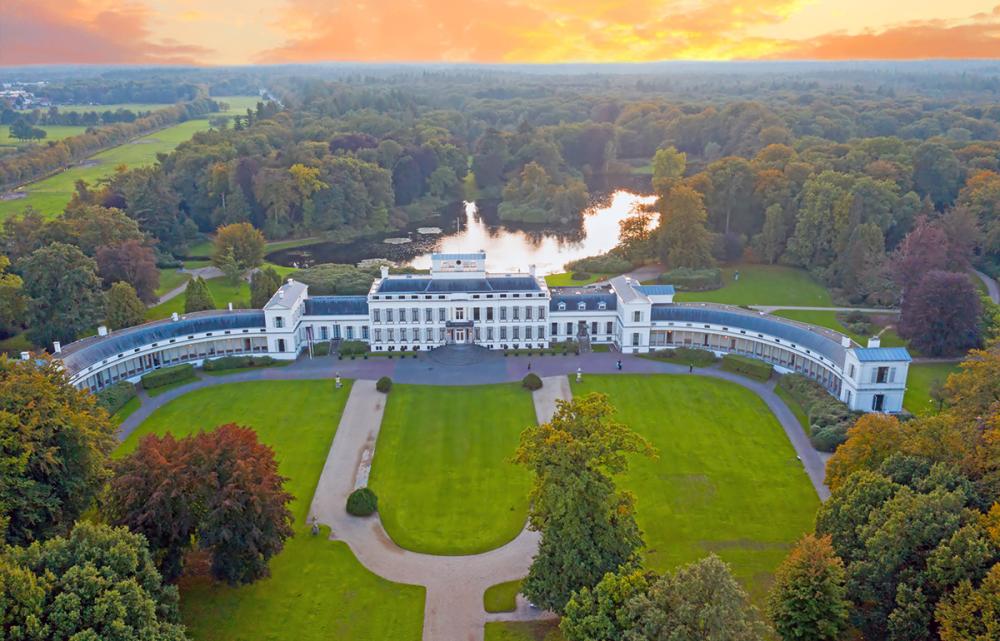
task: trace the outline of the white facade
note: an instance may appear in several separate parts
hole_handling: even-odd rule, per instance
[[[717,354],[738,353],[770,362],[781,373],[798,372],[814,379],[854,410],[901,412],[910,357],[904,348],[880,348],[876,340],[863,349],[841,333],[735,307],[702,303],[673,303],[673,288],[665,285],[644,286],[625,277],[613,278],[607,290],[551,291],[533,269],[526,273],[496,274],[487,272],[484,252],[434,255],[430,275],[392,274],[385,267],[366,296],[310,296],[306,285],[289,279],[261,310],[201,312],[77,341],[58,352],[75,386],[97,390],[119,380],[137,380],[146,371],[183,362],[198,364],[206,359],[235,354],[256,354],[291,360],[317,342],[356,340],[368,343],[374,352],[423,351],[450,344],[474,344],[490,349],[547,348],[552,341],[576,341],[612,345],[623,353],[639,353],[685,346],[711,350]]]

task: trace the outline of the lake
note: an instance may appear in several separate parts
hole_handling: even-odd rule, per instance
[[[324,243],[274,252],[267,257],[269,261],[288,266],[303,266],[329,262],[355,264],[367,258],[387,258],[399,264],[425,269],[430,267],[432,252],[471,252],[483,250],[487,253],[490,272],[525,271],[533,264],[541,275],[563,272],[563,265],[572,260],[604,253],[616,246],[619,238],[619,222],[638,211],[639,207],[655,203],[655,197],[619,190],[597,200],[583,212],[579,220],[560,227],[514,224],[500,221],[496,212],[496,204],[459,203],[444,212],[433,221],[425,221],[416,227],[384,237],[348,243]],[[651,223],[655,226],[658,217],[654,212]]]

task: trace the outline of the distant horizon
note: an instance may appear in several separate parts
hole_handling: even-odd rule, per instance
[[[948,3],[848,0],[666,0],[646,3],[603,0],[372,0],[362,4],[327,0],[219,0],[208,7],[192,0],[8,0],[0,17],[0,66],[57,65],[113,65],[222,67],[291,64],[596,65],[675,62],[832,62],[1000,59],[1000,7],[995,0],[954,0]]]

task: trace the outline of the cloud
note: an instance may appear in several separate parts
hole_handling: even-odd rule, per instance
[[[5,0],[0,15],[0,65],[73,63],[86,64],[138,63],[143,64],[197,64],[213,53],[212,49],[200,45],[181,43],[168,38],[154,39],[148,25],[152,15],[144,5],[127,2],[111,2],[100,0]]]

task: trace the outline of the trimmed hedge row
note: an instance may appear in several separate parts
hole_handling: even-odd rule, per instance
[[[722,369],[762,381],[767,381],[770,377],[774,367],[769,363],[755,359],[735,354],[726,354],[722,360]]]
[[[632,262],[614,254],[607,253],[605,254],[583,258],[565,263],[565,269],[570,272],[613,273],[623,273],[632,270]]]
[[[698,348],[682,347],[676,347],[653,351],[647,354],[653,358],[701,367],[712,365],[718,360],[716,356],[712,351]]]
[[[136,389],[134,384],[127,381],[120,381],[102,390],[96,394],[98,404],[102,407],[110,414],[114,414],[123,407],[126,403],[137,395]]]
[[[678,268],[663,273],[658,277],[659,283],[670,284],[680,291],[703,291],[721,288],[723,284],[721,270],[717,268],[694,269],[688,268]]]
[[[141,381],[144,388],[148,390],[195,378],[194,366],[190,364],[182,364],[177,366],[156,370],[146,374],[141,377]]]
[[[215,371],[256,367],[266,367],[274,365],[277,361],[273,358],[269,356],[225,356],[218,358],[204,361],[202,366],[205,371]]]
[[[331,344],[325,341],[324,342],[314,343],[312,347],[312,351],[314,356],[326,356],[330,354],[331,350]]]
[[[850,410],[846,404],[833,397],[818,383],[801,374],[787,374],[778,379],[778,386],[787,392],[800,406],[807,416],[809,424],[810,441],[816,449],[826,452],[832,452],[842,443],[846,441],[848,429],[862,413]]]
[[[367,343],[357,340],[348,340],[340,343],[338,350],[339,354],[343,356],[353,356],[367,354],[369,351],[369,347]]]

